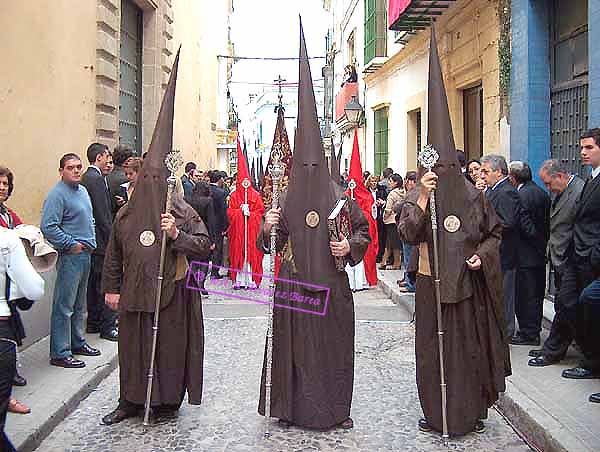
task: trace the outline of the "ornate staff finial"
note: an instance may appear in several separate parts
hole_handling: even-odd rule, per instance
[[[172,174],[176,173],[183,164],[184,163],[182,154],[180,149],[174,149],[167,154],[164,161],[165,164],[170,173]]]
[[[418,158],[421,165],[429,171],[433,168],[439,159],[439,155],[436,149],[431,144],[427,144],[422,150],[419,154]]]
[[[348,184],[348,188],[350,189],[351,193],[351,198],[354,199],[354,191],[357,186],[357,185],[354,179],[351,179]]]

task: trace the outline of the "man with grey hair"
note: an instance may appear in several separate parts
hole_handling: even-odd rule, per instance
[[[536,232],[536,238],[532,240],[521,233],[519,251],[517,273],[517,294],[515,304],[515,311],[520,331],[510,340],[512,345],[539,345],[545,293],[546,246],[548,241],[549,226],[550,199],[547,193],[532,180],[532,174],[529,165],[521,161],[512,161],[509,166],[509,177],[518,194],[524,208],[534,225]]]
[[[481,157],[481,176],[488,188],[485,193],[500,219],[502,224],[502,240],[500,246],[501,269],[503,273],[503,282],[507,341],[511,340],[515,333],[515,309],[516,287],[516,276],[518,264],[518,251],[522,235],[533,240],[536,234],[535,228],[523,207],[517,192],[509,180],[507,163],[503,156],[491,154]]]
[[[556,363],[563,359],[569,346],[575,337],[576,325],[576,308],[578,297],[575,272],[573,266],[567,265],[569,250],[573,237],[574,221],[577,210],[577,202],[581,195],[585,182],[577,176],[572,174],[556,160],[546,160],[539,171],[540,178],[550,192],[554,195],[551,206],[550,219],[550,233],[548,247],[548,252],[551,264],[554,268],[554,279],[557,292],[554,298],[555,314],[549,334],[541,349],[531,350],[528,354],[534,358],[529,361],[529,366],[542,367]]]

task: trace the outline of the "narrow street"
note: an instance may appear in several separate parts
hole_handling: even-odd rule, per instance
[[[138,417],[110,427],[100,425],[100,418],[115,407],[118,397],[118,370],[112,373],[36,450],[46,452],[115,452],[228,451],[440,451],[445,449],[438,435],[418,432],[417,421],[421,415],[415,380],[414,343],[414,327],[407,312],[392,303],[379,288],[355,294],[356,318],[356,352],[354,392],[352,415],[355,425],[354,430],[310,431],[293,427],[285,429],[272,420],[272,437],[266,441],[263,437],[264,419],[257,414],[258,388],[266,326],[267,306],[211,296],[204,300],[205,336],[204,394],[202,406],[183,405],[178,417],[160,422],[145,431]],[[488,430],[482,435],[472,434],[450,442],[450,450],[515,452],[531,450],[492,408],[487,423]]]

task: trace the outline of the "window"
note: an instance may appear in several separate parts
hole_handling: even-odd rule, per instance
[[[132,2],[128,0],[121,3],[121,27],[120,50],[119,97],[119,142],[129,146],[138,151],[140,155],[142,151],[141,126],[142,98],[141,94],[142,82],[142,11]]]
[[[483,90],[481,85],[463,91],[464,136],[465,154],[468,160],[473,159],[479,159],[483,154]]]
[[[388,165],[388,114],[389,108],[385,107],[375,111],[374,128],[374,174],[379,175]]]
[[[387,21],[386,0],[365,0],[365,36],[364,63],[365,67],[374,57],[385,57],[387,53]]]
[[[422,146],[421,123],[421,109],[416,109],[407,113],[407,143],[409,168],[415,165],[418,160],[418,156]]]
[[[353,30],[349,37],[347,41],[348,56],[348,60],[347,64],[350,65],[354,65],[355,63],[355,30]]]

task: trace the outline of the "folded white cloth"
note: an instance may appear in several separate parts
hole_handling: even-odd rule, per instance
[[[13,229],[17,235],[22,241],[29,259],[35,270],[39,272],[46,272],[54,268],[59,254],[46,242],[40,229],[33,225],[22,224]]]

